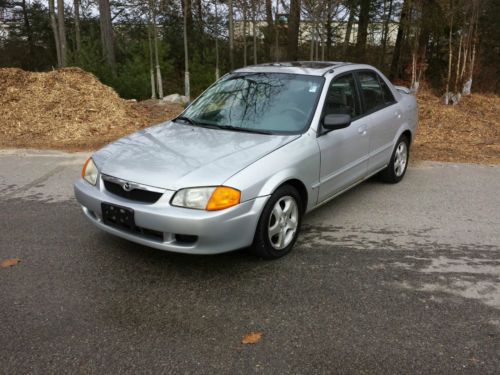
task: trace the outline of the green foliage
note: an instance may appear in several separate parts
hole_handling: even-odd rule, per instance
[[[190,64],[191,88],[191,96],[194,98],[203,92],[207,88],[215,81],[215,65],[207,63],[203,64],[200,60],[199,55],[195,55]],[[211,59],[213,56],[205,56],[207,57]]]
[[[82,41],[82,47],[79,52],[75,52],[70,55],[70,65],[79,67],[94,74],[104,83],[114,88],[121,97],[125,98],[146,99],[151,97],[150,69],[149,52],[147,39],[143,40],[119,38],[117,41],[117,64],[115,72],[105,63],[101,53],[101,45],[100,41],[93,38],[84,38]],[[159,43],[159,53],[161,72],[163,77],[167,77],[172,74],[172,65],[168,57],[168,45],[164,43]],[[169,91],[164,82],[164,91],[168,93]]]

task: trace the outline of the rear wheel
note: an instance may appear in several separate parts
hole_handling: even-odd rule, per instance
[[[271,196],[264,208],[259,221],[256,231],[253,244],[251,249],[254,254],[267,259],[277,259],[289,253],[292,249],[296,241],[300,227],[302,215],[302,204],[300,195],[296,189],[289,185],[284,185],[276,190]]]
[[[409,158],[409,139],[407,135],[402,135],[397,142],[392,154],[391,159],[388,166],[379,175],[382,181],[389,183],[397,183],[402,180],[406,172],[407,167]]]

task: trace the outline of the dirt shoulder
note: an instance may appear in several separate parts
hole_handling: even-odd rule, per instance
[[[98,81],[96,77],[77,68],[67,68],[45,73],[28,72],[18,69],[7,68],[0,71],[0,148],[33,148],[72,151],[93,150],[119,138],[149,126],[169,120],[182,112],[182,106],[153,101],[134,102],[122,99],[109,87]],[[463,98],[458,106],[444,106],[439,98],[428,90],[421,90],[417,97],[419,105],[419,128],[412,151],[412,159],[493,164],[500,164],[500,96],[474,94]]]

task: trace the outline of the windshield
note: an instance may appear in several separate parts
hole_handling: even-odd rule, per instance
[[[324,81],[323,77],[303,75],[278,73],[236,73],[224,78],[211,87],[190,106],[185,111],[180,118],[187,120],[192,124],[201,126],[205,125],[241,131],[250,131],[275,134],[294,134],[303,132],[309,127]]]

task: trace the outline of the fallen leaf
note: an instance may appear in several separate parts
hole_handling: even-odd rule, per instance
[[[7,268],[15,265],[22,261],[18,258],[10,258],[12,259],[7,259],[0,262],[0,268]]]
[[[263,333],[261,332],[252,332],[250,333],[245,335],[242,340],[241,343],[244,344],[254,344],[258,343],[261,339],[263,335]]]

